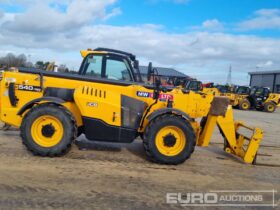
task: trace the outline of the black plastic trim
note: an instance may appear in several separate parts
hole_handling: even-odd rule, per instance
[[[133,129],[116,126],[110,125],[99,119],[92,118],[86,117],[82,117],[84,126],[84,133],[89,140],[98,141],[110,142],[121,143],[130,143],[137,137],[138,133],[136,129]]]
[[[174,114],[180,116],[181,116],[185,119],[189,121],[193,120],[191,119],[193,118],[190,118],[187,114],[182,111],[178,109],[170,108],[162,108],[164,109],[160,109],[155,111],[150,115],[146,118],[150,121],[151,121],[159,116],[163,115],[164,114]]]
[[[8,88],[8,92],[10,104],[14,107],[17,105],[18,100],[15,94],[15,83],[10,83]]]
[[[138,85],[143,86],[148,89],[154,89],[154,86],[136,82],[116,81],[103,78],[102,79],[94,78],[89,78],[88,76],[76,74],[68,73],[49,72],[42,70],[20,69],[19,67],[19,72],[23,73],[36,74],[40,74],[40,73],[44,76],[50,77],[67,79],[74,80],[91,82],[98,83],[115,85],[122,86]]]
[[[99,47],[99,48],[94,49],[94,51],[103,51],[108,52],[115,53],[127,56],[133,61],[137,60],[136,59],[136,56],[130,53],[118,50],[107,48],[103,48]]]
[[[134,129],[138,129],[140,125],[143,115],[145,111],[148,106],[148,104],[140,100],[130,97],[123,95],[121,95],[121,119],[122,127],[124,127]]]
[[[26,104],[18,111],[17,115],[20,115],[21,116],[26,110],[31,108],[36,104],[39,102],[43,101],[52,102],[50,103],[60,104],[58,105],[65,103],[65,101],[59,98],[53,97],[40,97],[42,98],[38,98],[31,101]]]
[[[44,97],[52,97],[62,99],[63,101],[72,102],[74,101],[74,92],[75,90],[73,89],[61,88],[47,87],[44,91]]]

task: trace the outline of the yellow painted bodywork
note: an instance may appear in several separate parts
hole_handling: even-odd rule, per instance
[[[215,96],[220,96],[220,91],[216,88],[203,88],[202,92],[206,94],[211,94]]]
[[[0,110],[0,116],[1,121],[14,126],[19,127],[24,116],[17,115],[18,111],[26,104],[32,100],[43,97],[43,92],[32,92],[26,91],[16,90],[16,95],[19,99],[16,107],[11,106],[9,99],[8,92],[8,87],[11,81],[17,84],[37,86],[40,86],[40,82],[39,75],[14,72],[3,72],[3,79],[1,82],[0,93],[1,91]],[[51,87],[72,88],[76,86],[77,88],[80,84],[80,81],[75,81],[64,79],[59,79],[48,77],[50,78],[44,77],[44,85]],[[76,104],[67,102],[62,105],[64,106],[72,112],[76,119],[78,125],[82,125],[81,114]],[[39,103],[44,103],[48,101],[43,101]]]
[[[265,102],[265,103],[269,102],[273,102],[278,106],[280,106],[280,94],[276,93],[270,93],[269,96]]]
[[[92,50],[88,49],[90,50],[81,50],[80,52],[82,57],[84,58],[88,55],[93,53],[96,54],[107,54],[107,52],[100,51],[96,51]]]
[[[148,89],[142,86],[138,85],[122,86],[110,84],[97,83],[53,77],[44,76],[44,87],[50,87],[75,89],[74,98],[76,103],[70,102],[62,104],[73,113],[77,122],[78,126],[82,126],[82,121],[81,116],[89,117],[103,120],[105,122],[110,125],[121,126],[121,109],[120,102],[122,94],[145,102],[149,105],[155,102],[151,97],[145,98],[136,96],[137,91],[153,93],[153,89]],[[39,75],[14,72],[3,72],[4,79],[1,83],[1,106],[0,113],[1,121],[19,127],[24,116],[17,115],[18,111],[26,104],[32,100],[43,97],[43,92],[33,92],[18,90],[16,90],[16,95],[19,99],[16,107],[11,106],[8,95],[8,86],[11,80],[18,85],[20,84],[36,86],[40,86],[40,82]],[[172,91],[167,93],[173,95],[174,99],[173,107],[187,113],[192,118],[196,118],[206,116],[209,110],[213,96],[209,95],[198,94],[192,91],[188,94],[183,93],[180,88],[177,88]],[[160,101],[152,108],[147,116],[155,110],[162,108],[166,108],[168,102]],[[140,130],[142,132],[148,122],[147,117],[144,121],[144,126]],[[47,101],[43,101],[39,103],[44,103]],[[98,95],[94,95],[96,91]],[[103,97],[105,93],[106,98]]]
[[[231,105],[234,106],[238,106],[242,100],[246,99],[248,96],[249,95],[243,94],[233,94],[234,96],[232,101],[231,99]]]

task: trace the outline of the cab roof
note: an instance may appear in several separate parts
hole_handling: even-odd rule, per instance
[[[118,50],[106,48],[97,48],[93,50],[91,49],[85,50],[81,50],[81,53],[82,57],[85,57],[90,54],[114,54],[121,55],[127,57],[131,60],[134,61],[136,60],[136,56],[130,53]]]

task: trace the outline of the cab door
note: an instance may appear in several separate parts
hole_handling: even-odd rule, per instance
[[[131,82],[135,81],[134,78],[130,63],[129,64],[128,60],[121,56],[113,55],[106,55],[105,58],[105,68],[103,77],[110,80],[125,82]]]
[[[257,88],[255,92],[255,93],[252,98],[253,98],[253,102],[255,106],[255,107],[259,108],[257,107],[262,107],[264,102],[265,102],[269,95],[269,90],[266,88]]]
[[[134,73],[133,73],[131,64],[128,59],[127,60],[124,56],[120,56],[113,54],[89,54],[84,60],[82,65],[80,69],[80,73],[79,74],[86,76],[93,79],[104,79],[104,83],[108,82],[109,84],[111,79],[112,83],[114,83],[118,84],[118,82],[123,83],[132,83],[136,81],[136,79]]]

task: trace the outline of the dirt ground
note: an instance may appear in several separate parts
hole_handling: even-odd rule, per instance
[[[132,144],[111,144],[87,142],[82,135],[77,144],[73,146],[69,154],[60,158],[47,158],[35,157],[28,153],[21,143],[18,131],[0,132],[0,209],[137,209],[189,209],[178,204],[166,204],[166,193],[207,192],[211,190],[278,190],[275,201],[279,207],[280,173],[280,110],[273,114],[253,111],[248,112],[240,111],[235,111],[235,118],[245,121],[249,124],[263,128],[266,133],[258,157],[258,165],[247,165],[222,151],[222,139],[218,131],[214,134],[212,144],[207,148],[197,148],[192,157],[183,164],[176,166],[169,166],[153,164],[146,160],[141,140],[137,140]]]

